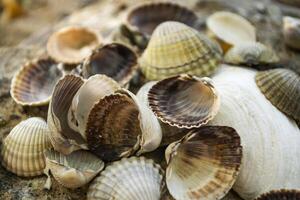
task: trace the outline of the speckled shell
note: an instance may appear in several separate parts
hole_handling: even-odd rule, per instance
[[[280,190],[273,190],[269,192],[264,194],[254,200],[300,200],[300,190],[290,190],[282,189]]]
[[[273,70],[262,71],[257,73],[255,79],[257,85],[261,91],[270,102],[281,111],[291,117],[298,121],[300,120],[300,77],[294,72],[290,70],[286,69],[271,69]]]
[[[220,100],[211,80],[208,78],[200,78],[193,76],[184,74],[172,77],[171,77],[158,82],[149,90],[148,97],[149,104],[152,110],[159,119],[165,123],[169,124],[171,126],[175,126],[179,128],[195,128],[205,124],[215,116],[219,108]]]
[[[68,155],[64,155],[51,149],[45,152],[46,165],[45,172],[48,177],[45,187],[50,190],[51,183],[51,179],[49,174],[49,170],[53,176],[59,183],[65,187],[70,188],[76,188],[81,187],[85,185],[93,179],[104,167],[104,162],[94,155],[87,151],[81,150],[73,152]]]
[[[242,148],[240,144],[240,137],[233,128],[222,126],[206,126],[198,129],[191,130],[185,137],[178,141],[169,145],[166,150],[165,154],[168,165],[166,171],[166,184],[171,195],[176,199],[185,200],[204,199],[211,200],[220,199],[225,196],[232,186],[238,174],[242,156]]]
[[[12,80],[10,93],[15,102],[21,105],[31,106],[44,105],[49,103],[53,89],[57,81],[62,77],[63,73],[59,68],[57,63],[52,60],[48,58],[41,58],[28,62],[20,68],[20,69],[14,76]]]
[[[13,172],[19,176],[23,176],[27,177],[36,176],[42,174],[45,167],[44,151],[52,147],[48,136],[49,130],[45,121],[41,118],[33,117],[21,122],[11,130],[9,134],[3,141],[2,150],[1,148],[2,165],[9,171]]]
[[[148,80],[158,80],[184,73],[187,73],[192,75],[203,76],[211,75],[217,68],[221,57],[221,50],[219,46],[205,36],[200,34],[198,31],[184,24],[177,22],[164,22],[157,27],[152,35],[148,45],[141,57],[139,61],[140,66],[143,73]]]
[[[88,200],[108,200],[112,199],[119,200],[159,200],[161,195],[162,183],[163,176],[162,175],[162,171],[159,165],[155,164],[152,160],[141,157],[133,157],[129,158],[124,158],[120,161],[115,162],[109,166],[93,181],[88,190],[87,197]]]
[[[298,18],[286,16],[286,17],[283,18],[283,30],[284,40],[287,46],[297,49],[300,49],[300,19]]]

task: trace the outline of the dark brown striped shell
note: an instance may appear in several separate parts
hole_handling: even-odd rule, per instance
[[[286,189],[282,189],[280,190],[273,190],[267,193],[263,194],[259,197],[254,200],[300,200],[300,190],[292,190]]]

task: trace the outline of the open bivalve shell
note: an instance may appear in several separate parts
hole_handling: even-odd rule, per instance
[[[210,78],[200,78],[189,75],[183,74],[177,76],[171,77],[158,82],[149,90],[148,97],[149,104],[152,110],[159,119],[165,123],[167,123],[171,126],[175,126],[179,128],[195,128],[207,123],[210,120],[216,115],[220,104],[219,96],[214,87]]]
[[[63,72],[59,68],[57,63],[52,60],[48,58],[42,58],[35,60],[31,61],[22,66],[18,72],[14,76],[12,80],[10,93],[15,102],[21,105],[31,106],[44,105],[49,103],[51,96],[52,92],[57,81],[63,76]]]
[[[261,91],[270,102],[281,111],[287,115],[300,122],[300,79],[299,75],[292,71],[288,69],[270,69],[272,70],[262,71],[257,73],[255,79],[257,85]]]
[[[51,179],[49,173],[50,170],[53,176],[59,183],[65,187],[70,188],[77,188],[87,184],[89,182],[104,168],[104,162],[94,155],[87,151],[81,150],[73,152],[68,155],[64,155],[51,149],[50,149],[45,152],[46,166],[44,171],[48,178],[44,188],[50,189],[51,185]]]
[[[159,165],[155,164],[152,160],[141,157],[133,157],[129,158],[124,158],[120,161],[115,162],[111,165],[106,168],[92,183],[89,188],[87,195],[87,200],[108,200],[112,199],[119,200],[159,200],[161,196],[162,189],[163,179],[162,171]]]
[[[2,150],[1,148],[2,165],[9,171],[13,172],[19,176],[23,176],[27,177],[41,175],[45,166],[44,151],[51,148],[51,144],[49,138],[48,139],[49,130],[45,121],[41,118],[34,117],[23,121],[13,128],[6,138],[3,141]]]
[[[254,200],[300,200],[300,191],[298,190],[290,190],[282,189],[280,190],[274,190],[264,194]]]
[[[300,49],[300,19],[298,18],[296,18],[287,16],[283,18],[283,30],[284,40],[286,44],[290,47],[297,49]]]
[[[204,199],[211,200],[220,199],[225,196],[232,186],[238,174],[242,156],[242,148],[240,144],[240,137],[233,128],[222,126],[205,126],[200,128],[189,131],[186,136],[180,140],[169,145],[166,150],[165,154],[168,165],[166,171],[166,181],[169,192],[176,199],[185,200]]]
[[[184,73],[187,73],[192,75],[203,76],[211,75],[217,68],[221,58],[221,50],[219,46],[204,35],[201,34],[196,30],[184,24],[177,22],[164,22],[157,27],[152,35],[148,45],[141,57],[139,61],[140,67],[147,80],[158,80]]]
[[[77,26],[68,26],[70,27],[65,27],[52,34],[49,38],[47,44],[47,52],[52,58],[58,62],[61,62],[67,64],[77,64],[81,62],[91,53],[93,49],[100,45],[102,42],[101,36],[97,32],[92,29],[87,27]]]

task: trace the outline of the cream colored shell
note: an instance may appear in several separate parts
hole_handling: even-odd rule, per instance
[[[298,18],[288,16],[284,16],[286,17],[283,17],[283,34],[285,43],[290,47],[297,49],[300,49],[300,19]]]

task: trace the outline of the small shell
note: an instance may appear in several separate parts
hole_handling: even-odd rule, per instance
[[[294,72],[290,70],[286,69],[273,69],[271,70],[257,72],[255,79],[257,85],[261,91],[270,102],[282,112],[298,121],[300,120],[300,77]]]
[[[158,200],[160,199],[163,181],[162,171],[159,165],[155,164],[152,160],[141,157],[132,157],[130,158],[124,158],[120,161],[115,162],[109,166],[102,172],[100,176],[95,179],[90,186],[87,195],[87,200],[108,200],[112,199],[117,200]]]
[[[220,104],[219,96],[216,91],[210,79],[208,78],[199,78],[189,75],[183,74],[181,75],[165,79],[155,84],[150,90],[148,94],[148,98],[149,104],[152,110],[159,119],[165,123],[167,123],[171,126],[175,126],[179,128],[195,128],[207,123],[210,120],[216,115]]]
[[[252,65],[267,64],[278,63],[279,59],[275,52],[270,48],[258,42],[247,42],[240,44],[233,47],[230,50],[229,49],[225,55],[224,60],[227,63],[239,65],[242,64],[252,66]]]
[[[294,190],[283,189],[279,190],[273,190],[269,192],[264,194],[254,200],[300,200],[300,191],[298,190]]]
[[[57,81],[61,78],[63,74],[58,67],[57,63],[50,59],[38,59],[29,62],[22,66],[18,72],[14,76],[12,81],[10,93],[15,102],[19,103],[18,104],[31,106],[44,105],[49,103],[53,89]]]
[[[45,188],[50,189],[51,183],[51,179],[49,173],[50,170],[55,179],[62,185],[67,188],[77,188],[82,186],[86,184],[92,180],[104,167],[104,163],[98,158],[92,154],[87,151],[79,150],[72,153],[66,156],[51,149],[45,152],[46,164],[45,174],[49,177],[46,183]]]
[[[172,76],[178,75],[183,73],[187,73],[192,75],[203,76],[211,75],[218,67],[221,57],[221,50],[219,46],[204,35],[202,35],[196,30],[184,24],[177,22],[164,22],[157,27],[152,35],[148,45],[139,61],[142,71],[146,78],[150,80],[160,80]]]
[[[126,85],[130,80],[134,74],[135,70],[137,67],[137,56],[132,50],[125,46],[121,44],[116,43],[112,43],[96,49],[85,61],[82,68],[82,73],[84,78],[87,78],[93,75],[98,74],[103,74],[108,76],[112,78],[122,85]]]
[[[233,128],[222,126],[206,126],[191,131],[182,139],[169,145],[165,153],[168,164],[166,171],[166,181],[169,192],[176,199],[184,200],[205,199],[210,200],[221,199],[229,191],[238,175],[242,157],[242,148],[240,145],[240,137]]]
[[[86,27],[74,26],[69,26],[71,27],[66,27],[59,30],[51,35],[48,40],[47,45],[47,51],[50,56],[55,60],[66,64],[77,64],[83,61],[83,59],[87,57],[92,51],[96,47],[101,44],[102,40],[100,35],[95,31]]]
[[[298,18],[296,18],[287,16],[283,18],[283,30],[284,40],[287,45],[292,48],[299,49],[300,49],[300,19]]]
[[[45,121],[41,118],[34,117],[21,122],[16,126],[12,129],[8,136],[4,139],[1,151],[2,165],[9,171],[13,172],[19,176],[23,176],[27,177],[32,176],[36,176],[42,174],[45,167],[44,151],[51,148],[51,144],[49,138],[48,139],[49,130]]]
[[[215,13],[208,17],[207,22],[207,26],[209,31],[209,35],[216,39],[221,45],[224,52],[226,52],[230,47],[241,44],[245,42],[256,42],[256,30],[254,26],[248,21],[244,18],[234,13],[226,11],[221,11]]]

